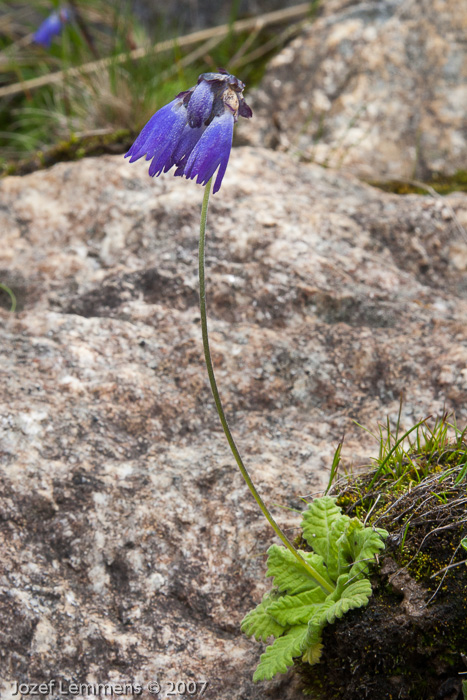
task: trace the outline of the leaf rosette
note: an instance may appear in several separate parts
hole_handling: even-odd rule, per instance
[[[351,518],[343,514],[332,497],[324,496],[313,501],[304,513],[301,525],[304,538],[313,551],[301,553],[304,558],[329,586],[331,593],[316,581],[287,549],[273,544],[269,549],[267,575],[274,578],[274,587],[256,608],[248,613],[242,622],[242,632],[263,641],[273,636],[275,640],[262,655],[253,680],[269,680],[277,673],[284,673],[298,657],[312,665],[320,661],[322,646],[322,630],[326,624],[330,624],[350,610],[367,605],[372,592],[369,576],[369,567],[375,560],[377,553],[384,548],[384,540],[388,533],[384,530],[366,527],[356,518]]]

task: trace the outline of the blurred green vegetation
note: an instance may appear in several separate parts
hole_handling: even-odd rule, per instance
[[[393,180],[381,182],[372,180],[368,183],[385,191],[397,194],[427,194],[427,192],[431,194],[430,189],[439,194],[446,195],[455,191],[467,192],[467,170],[459,170],[451,176],[434,173],[429,183],[421,183],[414,180]]]
[[[99,153],[124,151],[151,115],[179,92],[195,84],[200,73],[225,68],[238,75],[250,87],[258,83],[271,56],[300,29],[306,16],[287,17],[274,23],[252,21],[243,29],[238,24],[238,1],[232,0],[228,31],[207,30],[211,36],[199,32],[198,41],[168,36],[167,24],[149,33],[130,10],[130,3],[125,0],[69,0],[66,4],[55,0],[32,0],[26,3],[0,1],[0,173],[22,173],[61,160]],[[46,49],[33,42],[33,33],[49,14],[62,6],[71,10],[72,20],[64,25],[61,34],[53,39],[50,49]],[[168,50],[154,51],[154,46],[168,39],[175,39]],[[311,2],[311,14],[319,2]],[[94,69],[91,64],[101,61]]]

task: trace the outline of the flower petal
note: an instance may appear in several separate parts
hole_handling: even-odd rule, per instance
[[[239,115],[246,118],[253,116],[243,97],[244,84],[226,71],[221,70],[217,73],[208,73],[200,75],[197,85],[178,94],[173,101],[156,112],[148,122],[125,155],[133,162],[143,157],[150,161],[149,174],[154,177],[175,167],[174,176],[184,176],[204,185],[217,173],[213,189],[214,194],[220,189],[230,156],[234,125]]]
[[[228,162],[231,151],[234,121],[233,113],[227,109],[221,116],[214,118],[210,125],[205,130],[200,139],[193,149],[187,161],[183,174],[189,179],[197,178],[197,183],[206,184],[220,165],[213,192],[214,194],[219,190]]]
[[[206,128],[204,125],[199,128],[192,128],[186,125],[177,144],[177,145],[171,156],[170,163],[168,162],[163,172],[167,172],[174,165],[181,169],[180,174],[183,174],[184,165],[185,165],[194,147],[201,137]]]
[[[250,107],[245,101],[243,97],[241,97],[239,101],[239,115],[245,118],[251,118],[253,115],[252,109]]]
[[[152,159],[149,169],[149,176],[160,175],[163,170],[166,172],[171,168],[174,163],[172,157],[185,127],[184,119],[176,122],[173,127],[170,133],[166,134],[161,143],[147,154],[146,160]]]
[[[143,128],[141,132],[124,157],[130,157],[130,162],[134,162],[146,154],[146,160],[152,160],[149,174],[154,175],[157,170],[162,171],[167,161],[175,150],[186,123],[186,111],[181,99],[176,99],[155,113]]]
[[[56,35],[60,34],[62,27],[62,23],[59,15],[57,12],[53,12],[50,16],[45,19],[33,35],[33,41],[47,48],[49,48],[51,44],[52,38]]]
[[[188,123],[191,128],[199,128],[209,117],[211,113],[214,98],[214,94],[208,82],[201,80],[193,92],[188,104],[187,111]]]

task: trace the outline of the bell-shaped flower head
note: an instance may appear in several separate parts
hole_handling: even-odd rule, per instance
[[[145,126],[125,156],[133,162],[144,156],[150,161],[149,174],[154,177],[176,166],[175,175],[194,179],[204,186],[218,170],[212,193],[219,191],[228,162],[232,145],[233,127],[239,116],[250,118],[253,113],[243,98],[244,84],[234,76],[222,70],[218,73],[206,73],[201,75],[196,86],[176,96],[174,100],[154,114]]]
[[[70,12],[65,8],[61,8],[58,12],[54,12],[45,19],[33,35],[32,40],[35,43],[41,45],[46,48],[50,48],[53,37],[60,34],[64,25],[70,18]]]

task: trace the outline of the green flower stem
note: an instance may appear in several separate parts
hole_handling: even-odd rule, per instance
[[[200,304],[202,336],[205,359],[211,388],[218,414],[226,437],[239,469],[246,483],[262,512],[272,527],[274,531],[289,551],[295,556],[299,563],[316,582],[326,591],[330,593],[334,591],[334,587],[319,574],[300,554],[294,547],[276,523],[255,487],[244,464],[236,445],[227,422],[219,394],[213,368],[209,344],[207,321],[205,277],[205,237],[207,217],[212,178],[205,187],[201,216],[199,247],[199,282]]]

